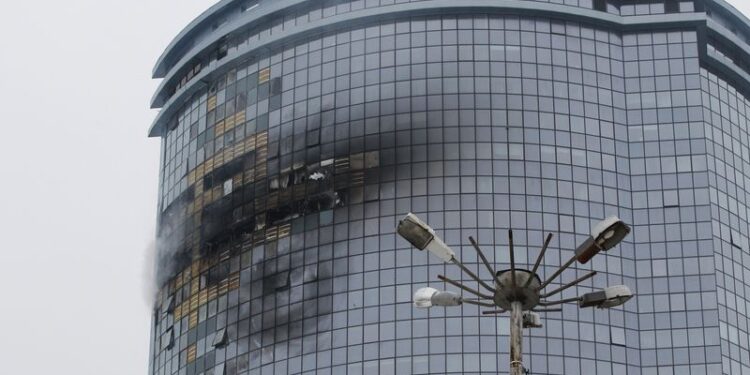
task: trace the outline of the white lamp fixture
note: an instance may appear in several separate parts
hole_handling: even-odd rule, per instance
[[[592,258],[602,250],[607,251],[615,246],[630,233],[630,227],[616,216],[610,216],[596,224],[592,229],[590,237],[579,246],[575,251],[576,259],[579,263],[585,264]]]
[[[455,293],[447,291],[440,291],[436,289],[428,287],[417,289],[414,295],[414,305],[418,308],[429,308],[433,306],[457,306],[462,304],[462,300],[461,296]]]
[[[446,262],[451,262],[455,257],[454,251],[443,242],[435,233],[433,229],[415,215],[410,212],[404,219],[399,222],[397,229],[397,233],[409,242],[415,247],[420,250],[426,249],[431,253]]]
[[[582,296],[579,302],[579,307],[583,308],[586,307],[596,307],[601,309],[615,307],[623,304],[633,297],[633,294],[627,286],[623,285],[618,285],[616,286],[608,287],[600,291],[587,293]]]

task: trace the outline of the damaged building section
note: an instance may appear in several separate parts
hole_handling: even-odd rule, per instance
[[[260,350],[265,345],[275,342],[273,336],[265,337],[261,332],[275,329],[278,325],[286,325],[305,314],[307,301],[319,297],[319,287],[314,287],[319,280],[332,280],[332,264],[303,265],[301,260],[290,259],[290,238],[294,221],[306,216],[330,211],[351,201],[363,202],[363,187],[368,177],[377,178],[380,156],[378,151],[333,158],[310,164],[297,163],[269,177],[258,177],[257,170],[267,171],[259,166],[269,159],[258,160],[264,148],[256,149],[194,176],[195,182],[181,199],[174,202],[162,215],[162,233],[174,246],[165,252],[171,258],[161,260],[170,265],[172,272],[162,275],[165,280],[172,280],[161,289],[159,315],[164,317],[154,328],[164,340],[165,350],[172,350],[172,346],[183,343],[168,339],[177,331],[188,334],[188,340],[180,350],[185,350],[190,364],[202,358],[188,332],[202,328],[205,318],[228,293],[239,293],[242,302],[275,296],[291,306],[266,315],[257,329],[259,338],[251,340],[250,347]],[[212,322],[212,329],[227,337],[216,337],[223,347],[235,337],[237,329],[220,322]],[[246,275],[240,273],[240,260],[251,265]],[[191,228],[198,234],[187,235]]]

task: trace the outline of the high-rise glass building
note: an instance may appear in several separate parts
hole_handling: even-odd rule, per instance
[[[436,274],[461,279],[460,270],[434,261],[394,235],[397,220],[410,210],[426,220],[480,274],[484,273],[466,239],[472,234],[500,266],[508,262],[507,229],[515,230],[516,263],[534,263],[546,232],[556,233],[540,275],[549,275],[584,240],[594,222],[614,213],[632,225],[633,231],[620,246],[570,270],[556,282],[568,282],[594,269],[600,276],[562,294],[568,298],[604,285],[627,284],[638,296],[613,310],[579,310],[575,305],[545,316],[543,328],[526,331],[524,364],[532,374],[750,374],[750,251],[748,220],[750,213],[750,21],[722,0],[222,0],[201,15],[174,39],[155,65],[154,78],[163,78],[151,105],[161,109],[148,134],[162,140],[158,236],[160,293],[153,314],[150,375],[340,374],[476,374],[508,371],[508,325],[505,317],[482,317],[477,306],[416,311],[410,302],[413,290],[428,285],[443,288]]]

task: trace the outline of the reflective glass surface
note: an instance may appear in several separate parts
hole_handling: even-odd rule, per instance
[[[438,273],[480,288],[457,269],[416,250],[394,233],[398,220],[411,211],[430,224],[473,271],[490,278],[467,239],[472,235],[499,269],[509,268],[508,229],[513,229],[517,265],[531,268],[547,233],[555,234],[539,273],[544,279],[566,261],[597,221],[613,213],[632,225],[632,233],[618,246],[582,265],[576,264],[553,283],[551,289],[596,269],[598,276],[560,294],[565,299],[610,285],[627,284],[637,295],[624,306],[604,311],[565,305],[562,312],[543,313],[543,328],[524,330],[524,365],[534,374],[742,374],[750,372],[748,328],[750,256],[746,186],[750,186],[749,100],[730,83],[700,65],[700,41],[694,28],[641,32],[618,32],[580,22],[477,13],[473,14],[410,17],[379,21],[318,35],[241,62],[181,107],[163,138],[159,217],[159,276],[162,287],[153,318],[151,374],[160,375],[499,373],[507,371],[509,344],[507,315],[485,317],[476,306],[415,310],[411,293],[424,286],[457,291],[437,280]]]

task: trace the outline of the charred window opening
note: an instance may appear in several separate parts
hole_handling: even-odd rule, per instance
[[[263,278],[263,284],[264,294],[269,294],[274,293],[278,291],[285,290],[289,288],[289,271],[285,271]]]
[[[228,38],[229,40],[228,36],[225,36],[221,38],[217,44],[216,56],[216,60],[220,60],[227,56],[229,47]]]
[[[163,303],[162,305],[162,309],[161,309],[163,314],[169,314],[173,313],[175,306],[175,299],[174,295],[170,295]]]
[[[230,266],[229,262],[225,261],[218,265],[211,268],[207,274],[206,281],[206,286],[211,286],[215,285],[228,278],[230,273]]]
[[[161,216],[162,226],[167,225],[181,221],[184,216],[184,209],[186,204],[193,201],[195,198],[195,190],[194,186],[190,186],[173,200],[163,211]]]
[[[247,164],[246,160],[251,158],[254,162],[254,157],[245,157],[236,159],[222,166],[217,168],[212,172],[208,174],[203,178],[204,190],[211,190],[214,186],[223,185],[228,180],[229,180],[242,171]]]
[[[232,212],[232,228],[238,228],[251,227],[255,225],[252,223],[254,215],[254,210],[252,204],[245,204],[245,205],[234,208]]]
[[[597,11],[607,12],[607,4],[605,0],[594,0],[593,3],[593,9]]]
[[[203,67],[202,63],[199,61],[193,63],[193,68],[188,71],[177,84],[172,91],[172,95],[173,94],[180,89],[185,86],[194,78],[200,73]]]
[[[272,223],[272,225],[276,225],[283,222],[290,220],[296,217],[296,213],[292,205],[284,205],[284,206],[274,209],[268,211],[267,216],[268,221]]]
[[[255,230],[261,230],[266,228],[266,215],[264,214],[260,214],[262,215],[257,215],[255,219]]]
[[[342,198],[343,193],[336,191],[330,191],[309,196],[305,199],[295,201],[267,211],[266,217],[266,221],[272,225],[277,225],[288,222],[301,216],[322,211],[331,209],[342,206],[344,202]]]
[[[288,173],[281,175],[277,177],[271,178],[269,181],[269,187],[271,191],[285,189],[292,185],[293,180],[293,176]]]
[[[159,254],[159,258],[157,265],[160,271],[158,273],[158,283],[161,285],[178,273],[189,266],[192,262],[192,256],[189,249],[173,244],[177,241],[170,241],[168,242],[160,241]]]
[[[204,243],[210,243],[223,242],[230,235],[229,231],[223,230],[231,225],[231,221],[233,206],[231,201],[226,199],[214,202],[211,206],[204,208],[202,215],[202,236]]]
[[[680,5],[678,0],[666,0],[664,4],[665,8],[665,13],[679,13],[680,11]]]
[[[270,95],[274,96],[277,95],[281,94],[282,90],[282,81],[281,77],[276,77],[272,79],[271,78],[270,87]]]
[[[312,264],[314,265],[310,265],[293,269],[290,274],[290,286],[293,287],[313,282],[318,280],[318,268],[316,264]]]

